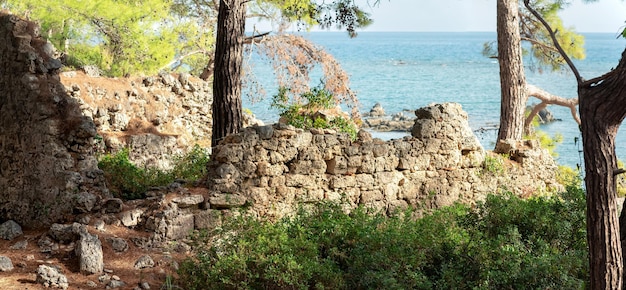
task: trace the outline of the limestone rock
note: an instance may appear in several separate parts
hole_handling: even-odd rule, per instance
[[[40,265],[37,270],[36,275],[36,283],[41,284],[47,288],[54,288],[67,289],[69,286],[69,284],[66,276],[59,272],[57,268],[44,265]]]
[[[10,247],[11,250],[22,250],[27,248],[28,244],[28,240],[23,240],[16,243],[11,246]]]
[[[369,113],[369,116],[373,117],[377,117],[386,116],[385,111],[380,103],[376,103],[372,108]]]
[[[0,238],[7,240],[12,240],[17,237],[22,235],[23,234],[21,226],[14,221],[13,220],[9,220],[0,225]]]
[[[246,202],[246,198],[238,194],[228,194],[214,193],[209,197],[209,201],[211,208],[224,209],[228,209],[230,208],[243,206]]]
[[[144,212],[144,210],[140,208],[136,208],[131,210],[125,211],[120,214],[120,220],[123,225],[127,227],[131,227],[135,226],[139,224],[139,221],[142,216]]]
[[[79,240],[75,250],[77,255],[79,258],[79,264],[80,272],[86,274],[93,274],[102,273],[104,267],[102,247],[101,243],[97,235],[93,235],[88,233],[82,233]]]
[[[127,242],[124,239],[116,237],[109,237],[105,240],[110,244],[114,251],[119,252],[123,252],[127,251],[129,247]]]
[[[121,199],[117,198],[111,198],[103,201],[104,204],[103,207],[104,208],[106,213],[118,213],[122,211],[123,207],[123,202]]]
[[[204,197],[201,195],[191,195],[187,196],[180,196],[176,197],[171,201],[177,204],[179,208],[183,208],[196,207],[204,202]]]
[[[13,266],[11,259],[5,256],[0,256],[0,272],[7,272],[12,271],[14,267]]]
[[[154,267],[155,264],[152,258],[148,255],[145,255],[141,257],[135,262],[134,267],[135,269],[139,269],[150,268]]]

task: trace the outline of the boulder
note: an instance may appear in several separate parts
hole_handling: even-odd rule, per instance
[[[41,284],[47,288],[54,288],[67,289],[69,286],[69,284],[66,276],[59,272],[59,270],[55,267],[48,266],[44,265],[40,265],[36,272],[36,283]]]
[[[0,256],[0,272],[7,272],[12,271],[14,267],[13,266],[11,259],[5,256]]]
[[[22,235],[23,233],[20,225],[15,222],[16,221],[10,220],[0,225],[0,238],[7,240],[12,240],[17,237]]]
[[[84,274],[94,274],[101,273],[104,268],[102,245],[97,235],[93,235],[88,233],[81,233],[79,241],[76,247],[76,253],[79,258],[79,264],[80,272]]]

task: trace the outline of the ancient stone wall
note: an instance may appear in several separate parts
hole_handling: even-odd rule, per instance
[[[98,148],[100,153],[112,153],[128,147],[130,160],[138,165],[168,169],[173,156],[182,154],[195,144],[210,148],[212,120],[211,109],[212,97],[211,84],[186,74],[173,75],[163,73],[156,76],[129,78],[119,78],[91,77],[80,71],[62,72],[61,79],[67,90],[79,104],[84,115],[93,119],[102,142]]]
[[[472,203],[483,198],[488,194],[509,191],[519,195],[527,195],[539,191],[552,191],[563,188],[555,181],[556,165],[551,156],[534,141],[508,144],[508,156],[498,156],[484,151],[468,125],[467,115],[457,103],[436,104],[417,110],[411,137],[384,142],[373,138],[362,130],[357,141],[351,141],[348,136],[321,130],[304,131],[281,125],[246,128],[240,134],[231,136],[214,148],[209,168],[210,174],[206,181],[209,191],[207,199],[210,208],[228,208],[245,204],[258,216],[277,217],[292,213],[302,204],[327,200],[340,201],[350,208],[361,205],[388,213],[407,208],[426,209],[442,207],[457,202]],[[485,167],[485,159],[494,163]]]
[[[0,221],[12,219],[27,227],[34,227],[61,220],[72,212],[91,211],[99,198],[108,194],[93,151],[96,128],[92,118],[82,115],[77,102],[66,93],[57,73],[62,64],[53,56],[53,49],[39,34],[39,28],[32,22],[22,20],[12,15],[0,14]]]

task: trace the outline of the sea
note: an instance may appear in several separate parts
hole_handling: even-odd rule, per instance
[[[357,92],[360,112],[368,112],[377,102],[382,105],[388,115],[407,110],[413,111],[433,103],[453,102],[460,103],[469,116],[469,124],[486,150],[491,150],[495,145],[500,109],[499,67],[497,61],[482,55],[484,44],[497,40],[494,32],[360,32],[356,38],[349,38],[345,32],[312,32],[301,34],[323,48],[335,57],[350,76],[351,88]],[[622,52],[626,47],[626,41],[616,33],[583,33],[585,40],[586,59],[573,61],[584,79],[590,79],[606,73],[618,64]],[[562,136],[562,141],[555,150],[556,159],[559,164],[574,167],[584,164],[580,130],[568,108],[556,106],[547,107],[559,121],[543,125],[538,128],[551,136]],[[553,94],[568,98],[578,97],[575,77],[567,67],[557,71],[537,67],[528,56],[524,56],[527,83],[535,85]],[[269,108],[270,97],[277,92],[277,85],[270,65],[261,57],[252,53],[247,59],[256,78],[266,91],[266,97],[260,101],[256,98],[244,97],[242,106],[251,110],[260,119],[267,123],[275,123],[278,118],[278,112]],[[626,161],[626,130],[621,128],[616,141],[618,159]],[[410,133],[398,132],[373,132],[374,136],[385,140],[401,138]],[[318,83],[319,77],[313,76],[312,87]],[[530,98],[528,104],[536,104],[539,100]]]

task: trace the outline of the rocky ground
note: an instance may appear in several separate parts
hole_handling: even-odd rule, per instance
[[[144,231],[131,229],[120,224],[107,224],[95,217],[88,225],[74,224],[74,229],[63,226],[58,229],[26,230],[22,231],[4,222],[0,227],[0,289],[147,289],[169,289],[167,282],[175,275],[178,265],[186,256],[186,249],[151,248],[141,248],[134,243],[139,238],[147,238],[150,234]],[[76,249],[81,247],[82,240],[75,237],[76,228],[87,231],[89,236],[97,236],[102,249],[103,271],[92,274],[83,265],[82,256],[87,256],[87,265],[97,263],[97,257],[90,257],[93,253],[82,254]]]

